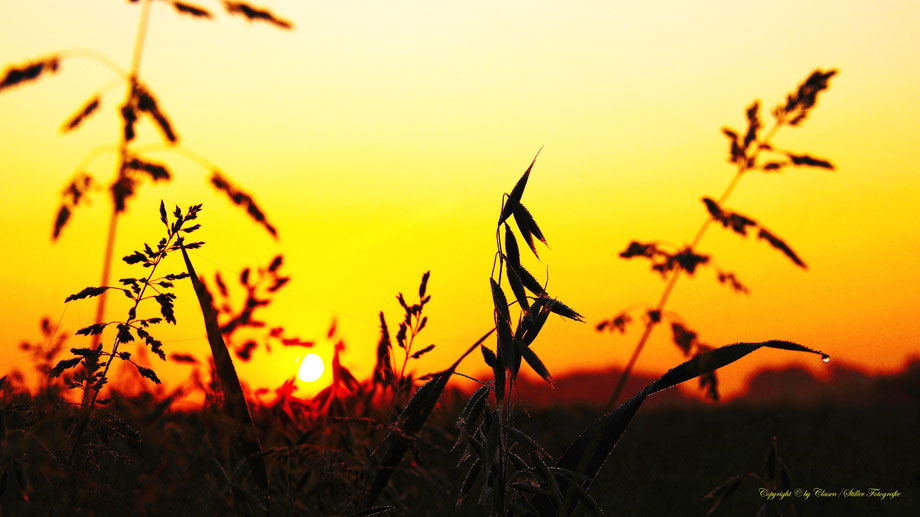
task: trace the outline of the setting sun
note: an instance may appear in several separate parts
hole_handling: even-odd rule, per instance
[[[302,360],[299,368],[298,377],[301,381],[309,383],[318,380],[322,375],[324,371],[324,364],[322,359],[316,354],[307,354]]]

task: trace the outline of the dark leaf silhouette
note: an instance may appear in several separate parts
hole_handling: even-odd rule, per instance
[[[823,353],[793,343],[773,340],[761,343],[740,343],[726,346],[695,356],[688,361],[672,369],[612,412],[605,415],[593,424],[573,442],[556,463],[556,467],[576,473],[584,478],[575,481],[557,473],[556,478],[565,495],[564,505],[560,507],[551,497],[539,495],[532,499],[540,514],[546,516],[557,515],[557,511],[568,515],[578,503],[573,485],[577,483],[587,489],[641,405],[648,396],[694,378],[716,370],[733,362],[756,350],[764,347],[817,354],[826,357]]]
[[[283,262],[283,255],[278,255],[273,259],[268,268],[268,272],[275,272],[279,269]]]
[[[88,287],[75,294],[70,295],[65,299],[65,303],[75,300],[98,296],[104,292],[109,289],[114,289],[123,290],[123,289],[112,287]]]
[[[134,264],[142,262],[147,262],[148,258],[145,254],[139,251],[135,251],[132,255],[125,256],[122,260],[128,264]]]
[[[622,312],[611,319],[599,322],[596,326],[596,330],[600,332],[608,329],[611,332],[616,332],[625,333],[627,325],[632,322],[632,317],[626,312]]]
[[[392,348],[392,344],[383,311],[379,313],[381,336],[377,348],[377,362],[374,371],[373,382],[376,384],[393,385],[396,379],[396,375],[393,369],[391,360]]]
[[[459,427],[469,432],[481,414],[485,406],[488,396],[489,390],[491,389],[489,385],[483,385],[472,394],[461,412],[458,424]]]
[[[398,418],[395,430],[391,431],[381,446],[386,448],[383,459],[371,485],[366,504],[371,505],[384,489],[392,474],[409,448],[410,444],[409,438],[415,436],[421,429],[435,407],[454,370],[452,369],[436,374],[422,386],[418,388]]]
[[[118,330],[117,339],[123,343],[130,342],[134,341],[134,338],[130,331],[130,326],[123,324],[118,324],[117,326]]]
[[[506,201],[502,209],[498,223],[501,224],[513,213],[520,203],[530,173],[535,163],[536,158],[539,156],[540,151],[538,151],[531,163],[513,188]]]
[[[146,344],[151,347],[151,351],[164,360],[166,359],[165,354],[162,350],[163,343],[156,339],[143,329],[135,329],[139,337],[145,340]],[[153,323],[155,319],[158,324],[159,318],[152,318],[146,321]]]
[[[247,194],[231,184],[227,179],[218,172],[214,170],[210,180],[213,186],[218,190],[225,193],[229,197],[233,203],[246,209],[248,214],[257,222],[263,226],[273,237],[277,238],[277,230],[267,220],[263,213],[251,196]]]
[[[752,226],[755,227],[759,224],[751,219],[738,213],[725,211],[719,206],[717,202],[708,197],[704,197],[703,201],[712,218],[727,228],[743,236],[747,236],[747,229]]]
[[[55,378],[61,375],[65,369],[71,368],[79,364],[83,357],[75,357],[67,360],[62,360],[58,362],[56,366],[52,369],[49,375],[53,378]]]
[[[133,158],[125,163],[125,168],[129,170],[133,170],[146,173],[155,181],[164,181],[169,180],[171,176],[167,168],[160,164],[144,161],[138,158]]]
[[[515,339],[523,346],[528,346],[534,341],[544,325],[551,311],[551,305],[556,301],[544,296],[542,296],[534,302],[529,310],[524,315],[515,332]]]
[[[743,236],[747,236],[747,227],[759,227],[758,238],[766,241],[789,257],[794,263],[803,268],[808,268],[785,242],[752,219],[736,213],[724,211],[716,202],[709,198],[702,198],[711,216],[725,227],[729,228]],[[732,274],[720,274],[719,282],[729,281],[736,290],[746,292],[746,288],[737,281]]]
[[[72,214],[72,210],[77,207],[84,198],[86,194],[93,185],[92,177],[85,173],[81,173],[66,186],[62,194],[62,201],[56,218],[52,235],[52,240],[56,240],[60,236],[61,232]]]
[[[646,257],[651,258],[663,253],[658,249],[656,244],[652,243],[645,244],[633,240],[624,251],[618,255],[622,258],[627,259],[635,257]]]
[[[71,214],[70,208],[65,205],[61,205],[58,211],[58,214],[55,219],[54,230],[53,229],[52,239],[55,240],[59,237],[61,231],[68,221]]]
[[[199,361],[194,357],[188,354],[182,354],[174,353],[170,355],[170,359],[176,362],[183,363],[198,364]]]
[[[134,127],[137,121],[137,115],[133,104],[128,103],[121,108],[121,112],[123,123],[123,132],[125,143],[133,141],[136,135]]]
[[[535,237],[546,245],[546,241],[535,221],[524,205],[518,203],[515,207],[513,213],[514,218],[522,236],[525,240],[535,256],[539,257],[533,239]]]
[[[808,269],[803,261],[791,250],[785,242],[764,228],[761,227],[758,237],[769,242],[774,247],[782,252],[791,260],[796,264],[804,269]]]
[[[155,301],[160,305],[161,312],[166,322],[176,324],[174,312],[173,300],[177,297],[171,293],[163,293],[154,297]]]
[[[697,334],[678,323],[672,323],[672,327],[673,341],[682,351],[685,355],[689,355],[696,343]]]
[[[160,384],[161,382],[158,378],[153,370],[148,368],[143,367],[139,365],[135,365],[140,375],[152,381],[157,384]]]
[[[724,284],[728,284],[733,290],[739,293],[748,294],[749,292],[748,288],[739,281],[734,273],[719,271],[717,277],[719,282]]]
[[[490,279],[490,287],[492,295],[494,307],[498,319],[500,319],[508,324],[510,330],[510,314],[506,297],[505,297],[504,293],[494,279]]]
[[[83,106],[69,119],[61,126],[61,132],[68,132],[78,127],[81,123],[98,109],[100,105],[100,97],[96,96],[91,99]]]
[[[49,58],[24,65],[8,67],[2,81],[0,81],[0,91],[17,85],[23,82],[37,79],[43,74],[49,72],[56,72],[59,67],[59,60],[55,55]]]
[[[807,155],[798,155],[790,153],[786,153],[794,165],[799,166],[806,166],[822,168],[833,170],[836,168],[827,160],[817,158]]]
[[[516,239],[508,224],[504,224],[505,236],[505,253],[508,263],[511,267],[518,268],[521,266],[520,261],[520,254]]]
[[[515,267],[508,263],[507,266],[506,271],[509,284],[516,299],[520,305],[525,311],[529,309],[529,305],[523,283]]]
[[[494,352],[490,349],[484,346],[481,346],[481,351],[483,355],[484,362],[489,366],[494,368],[498,362],[497,363],[497,358]]]
[[[431,344],[412,354],[412,359],[417,359],[428,352],[429,352],[435,348],[435,344]]]
[[[549,310],[554,313],[566,318],[581,322],[585,322],[583,316],[563,303],[557,300],[554,300],[549,303]]]
[[[430,277],[430,271],[426,271],[423,275],[420,283],[419,290],[419,298],[423,300],[425,299],[425,295],[427,290],[427,284]]]
[[[761,125],[758,115],[760,105],[758,101],[756,101],[747,109],[746,114],[748,121],[748,129],[745,136],[743,146],[746,152],[752,143],[756,141],[757,137],[757,133],[762,126]]]
[[[521,346],[520,350],[524,359],[538,375],[540,375],[542,379],[551,385],[555,385],[550,374],[543,363],[535,353],[531,349],[529,346]]]
[[[493,328],[478,340],[448,369],[438,373],[430,375],[430,380],[420,387],[411,398],[397,419],[396,428],[389,433],[377,451],[383,451],[383,460],[380,464],[373,481],[365,505],[370,506],[377,499],[387,484],[394,470],[399,464],[409,448],[411,438],[415,436],[422,428],[435,407],[451,376],[464,358],[478,347],[486,354],[488,349],[480,345],[494,332]]]
[[[761,169],[767,172],[777,172],[788,164],[786,162],[778,161],[770,161],[761,166]]]
[[[524,286],[532,293],[537,296],[541,296],[546,294],[544,287],[522,266],[515,269],[515,273],[517,274]]]
[[[116,212],[125,212],[127,200],[133,196],[135,192],[136,181],[132,178],[130,176],[124,175],[114,182],[110,189],[112,194]]]
[[[236,355],[243,361],[248,361],[252,358],[252,354],[257,345],[255,341],[250,340],[245,343],[239,347],[235,351]]]
[[[472,488],[482,468],[482,461],[478,458],[469,469],[461,485],[456,503],[456,506],[460,506],[466,496]]]
[[[718,390],[718,380],[715,372],[709,372],[699,376],[699,385],[700,389],[704,390],[706,397],[713,401],[717,402],[721,399]]]
[[[667,264],[667,270],[673,269],[675,263],[677,265],[684,270],[689,274],[692,275],[698,266],[707,263],[710,257],[694,253],[688,246],[687,248],[672,256],[668,257]]]
[[[76,333],[76,335],[96,335],[102,333],[108,323],[98,323],[100,324],[95,324],[79,329]]]
[[[153,118],[165,139],[169,142],[173,144],[177,142],[178,138],[173,129],[171,124],[166,116],[160,109],[157,101],[149,89],[139,86],[135,89],[137,97],[137,109],[148,114]]]
[[[745,152],[740,143],[738,135],[734,130],[727,128],[722,128],[722,132],[730,139],[730,153],[729,163],[741,163],[746,159]]]
[[[172,4],[177,12],[195,17],[206,18],[211,18],[214,16],[209,11],[201,7],[177,1],[173,1]]]
[[[181,251],[203,315],[216,373],[224,399],[224,410],[240,424],[237,429],[237,437],[243,449],[248,464],[258,486],[265,494],[268,490],[268,476],[264,458],[256,430],[228,349],[223,340],[217,320],[217,312],[213,305],[213,299],[203,282],[197,276],[186,250],[182,246]]]
[[[817,69],[800,85],[795,93],[789,94],[785,105],[778,106],[774,111],[774,116],[794,127],[804,121],[810,111],[816,105],[818,93],[828,88],[828,81],[838,72],[834,70],[824,71]]]
[[[260,20],[274,25],[280,28],[289,30],[293,27],[291,23],[276,16],[267,10],[254,7],[242,2],[225,1],[224,4],[227,11],[231,14],[238,14],[243,16],[251,21]]]

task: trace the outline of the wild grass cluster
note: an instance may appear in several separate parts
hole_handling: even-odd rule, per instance
[[[24,343],[42,386],[30,393],[20,372],[0,379],[0,511],[12,515],[80,514],[185,515],[441,515],[445,514],[554,516],[585,512],[595,515],[618,513],[618,508],[592,490],[619,441],[648,396],[696,378],[712,400],[718,399],[716,371],[761,348],[828,355],[781,339],[716,347],[703,344],[693,330],[664,310],[678,277],[715,264],[696,249],[713,222],[742,236],[755,235],[804,269],[805,263],[786,242],[761,223],[725,206],[739,179],[751,172],[775,173],[793,167],[834,168],[828,160],[775,147],[771,140],[780,128],[802,124],[837,71],[817,70],[772,111],[773,126],[765,131],[757,101],[746,110],[747,131],[724,130],[737,173],[719,198],[703,197],[706,220],[690,244],[675,250],[656,242],[632,241],[620,257],[645,259],[667,283],[660,301],[644,312],[645,328],[606,411],[591,416],[577,436],[569,428],[534,433],[532,420],[541,418],[522,407],[516,383],[523,367],[553,385],[552,366],[542,362],[540,334],[549,318],[561,318],[573,325],[585,322],[568,292],[558,297],[522,265],[522,253],[537,253],[547,239],[523,198],[538,161],[536,156],[498,205],[493,264],[488,277],[492,322],[447,368],[420,376],[411,363],[435,348],[420,338],[427,327],[432,273],[423,273],[416,296],[396,296],[402,311],[394,328],[382,311],[372,376],[358,380],[340,361],[347,347],[333,324],[325,336],[334,346],[331,384],[310,400],[294,396],[294,378],[277,388],[270,403],[257,402],[268,390],[249,391],[233,365],[279,346],[308,347],[315,345],[262,318],[263,310],[289,281],[281,254],[262,266],[242,269],[235,291],[219,273],[209,282],[195,270],[195,250],[204,243],[187,241],[191,233],[207,230],[194,223],[203,205],[157,209],[164,233],[122,257],[139,274],[112,282],[109,277],[117,222],[142,182],[171,180],[169,165],[151,160],[135,141],[143,123],[152,123],[165,147],[185,152],[213,169],[209,182],[274,237],[278,231],[252,197],[206,160],[178,146],[179,136],[151,87],[139,74],[151,4],[168,4],[176,13],[202,20],[214,19],[213,9],[183,2],[143,0],[132,62],[126,70],[99,56],[126,85],[116,146],[92,151],[67,185],[51,233],[56,240],[98,182],[85,168],[100,152],[114,151],[119,159],[113,180],[106,185],[113,202],[101,282],[61,298],[69,302],[98,299],[97,317],[70,337],[43,320],[41,343]],[[669,320],[674,342],[688,358],[618,406],[623,386],[653,329]],[[158,325],[176,324],[175,307],[179,302],[197,305],[207,335],[209,348],[197,357],[173,353],[156,337]],[[773,442],[765,476],[738,475],[709,492],[712,512],[747,478],[753,477],[770,489],[789,485],[788,474]],[[0,91],[57,72],[74,53],[64,51],[6,69]],[[293,24],[269,11],[243,2],[221,2],[225,12],[283,29]],[[105,88],[95,93],[62,125],[62,132],[74,131],[102,107]],[[166,360],[191,368],[188,382],[166,391],[155,371]],[[106,294],[120,292],[127,306],[120,320],[103,321]],[[145,388],[132,395],[113,389],[111,380],[118,371],[141,380]],[[193,392],[203,395],[204,405],[197,411],[175,411],[170,406]],[[634,316],[624,312],[597,325],[598,330],[624,331]],[[732,272],[714,268],[717,280],[744,294],[748,289]],[[463,362],[484,364],[489,375],[474,379],[458,372]],[[178,301],[173,291],[178,282],[190,282],[196,299]],[[763,511],[792,515],[795,507],[766,503]],[[455,388],[458,376],[476,383],[470,394]],[[90,341],[87,346],[68,346],[70,340]],[[565,434],[573,435],[566,444],[556,443]]]

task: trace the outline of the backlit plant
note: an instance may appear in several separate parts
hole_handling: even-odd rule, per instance
[[[717,280],[737,292],[746,294],[748,290],[732,272],[725,271],[715,266],[708,255],[696,252],[700,242],[714,222],[744,237],[753,234],[782,253],[797,266],[805,269],[806,265],[785,241],[752,218],[725,208],[726,202],[742,178],[752,172],[772,174],[781,172],[789,168],[806,167],[834,170],[834,166],[828,160],[776,147],[771,140],[784,126],[797,127],[804,121],[817,103],[818,95],[828,87],[828,82],[837,72],[833,70],[824,71],[817,69],[792,93],[772,110],[773,124],[766,132],[760,117],[760,104],[757,100],[746,109],[748,127],[743,134],[729,128],[721,129],[729,140],[729,162],[736,167],[735,175],[718,199],[702,198],[708,216],[690,243],[678,249],[669,249],[659,243],[632,241],[619,257],[626,259],[640,258],[650,261],[652,270],[666,280],[666,285],[657,303],[645,312],[643,331],[607,405],[608,410],[615,407],[639,356],[655,328],[666,319],[671,321],[673,342],[687,358],[708,351],[712,348],[701,343],[696,332],[688,328],[681,319],[664,310],[678,279],[684,273],[692,277],[699,268],[709,266],[715,271]],[[598,323],[597,330],[625,333],[626,326],[634,320],[627,310]],[[713,372],[700,378],[700,385],[711,399],[718,400],[717,378]]]

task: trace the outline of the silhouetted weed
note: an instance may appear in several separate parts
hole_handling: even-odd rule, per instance
[[[62,62],[74,57],[90,57],[108,68],[124,81],[125,89],[124,99],[119,106],[121,121],[120,139],[115,149],[117,160],[115,179],[106,187],[111,196],[113,210],[109,222],[100,285],[109,285],[118,217],[128,209],[128,203],[144,181],[167,182],[173,178],[167,164],[151,162],[134,144],[137,137],[138,124],[146,120],[154,124],[167,148],[198,158],[195,154],[178,147],[179,137],[151,87],[140,77],[140,65],[146,42],[146,36],[153,0],[130,0],[141,5],[140,21],[137,31],[130,65],[126,71],[108,57],[94,52],[67,50],[24,64],[7,67],[0,85],[0,92],[7,89],[58,71]],[[86,172],[85,168],[100,153],[98,148],[89,153],[65,188],[52,230],[52,240],[57,241],[78,206],[85,203],[93,185],[103,185]],[[210,181],[217,190],[226,194],[233,203],[246,209],[247,213],[275,238],[277,233],[250,195],[231,185],[222,172],[214,170]],[[279,18],[267,10],[254,7],[247,3],[222,1],[223,10],[232,15],[241,15],[250,20],[263,20],[279,28],[291,29],[293,24]],[[77,129],[102,107],[106,86],[95,93],[62,124],[61,131],[65,133]],[[201,20],[213,19],[213,14],[205,8],[185,2],[165,0],[177,13]],[[102,292],[97,299],[96,324],[102,323],[105,314],[106,292]],[[94,338],[93,347],[99,346],[98,338]]]
[[[748,127],[743,134],[733,129],[723,127],[722,131],[730,141],[728,161],[736,166],[736,174],[717,201],[706,196],[702,200],[709,215],[689,245],[670,251],[655,242],[647,243],[632,241],[619,257],[626,259],[641,258],[651,261],[651,269],[668,281],[656,306],[646,310],[644,329],[632,354],[607,405],[608,410],[615,407],[640,354],[652,333],[665,315],[672,319],[673,341],[687,358],[707,352],[710,348],[697,342],[696,333],[689,330],[684,323],[664,310],[676,283],[682,273],[692,276],[700,266],[713,266],[718,281],[731,287],[735,292],[747,294],[748,290],[734,274],[715,267],[709,256],[695,252],[705,234],[714,221],[744,237],[748,236],[748,230],[757,231],[757,237],[781,252],[795,264],[805,270],[806,265],[785,241],[750,217],[725,209],[724,205],[742,177],[752,171],[771,173],[780,172],[789,167],[811,167],[833,170],[834,166],[827,160],[777,148],[772,143],[772,139],[779,129],[785,126],[798,126],[816,105],[818,94],[828,88],[828,81],[836,74],[836,70],[823,71],[818,68],[795,91],[787,95],[786,102],[778,105],[772,110],[773,125],[766,133],[759,116],[760,104],[757,100],[746,109]],[[595,329],[624,332],[627,324],[633,320],[627,312],[622,312],[612,318],[599,322]],[[711,372],[701,378],[700,384],[709,398],[715,400],[719,398],[715,373]]]
[[[83,367],[71,378],[65,378],[65,384],[72,389],[84,389],[83,416],[75,431],[70,458],[71,462],[81,443],[83,433],[96,403],[103,405],[111,402],[110,398],[99,399],[98,395],[108,381],[109,369],[116,358],[134,365],[140,375],[159,385],[160,381],[153,369],[142,366],[133,360],[131,352],[118,349],[123,345],[141,340],[162,360],[166,359],[161,342],[150,334],[148,328],[162,322],[176,324],[174,309],[175,294],[171,293],[175,281],[188,277],[187,273],[172,273],[155,277],[158,266],[168,254],[181,248],[196,248],[201,246],[201,242],[185,243],[183,235],[192,233],[201,227],[197,224],[186,226],[188,222],[196,219],[202,205],[191,206],[184,214],[180,208],[176,207],[171,220],[162,201],[159,209],[160,219],[166,230],[166,235],[153,247],[145,243],[142,249],[124,257],[123,261],[128,264],[138,264],[150,271],[144,276],[119,279],[121,286],[109,286],[89,287],[67,297],[65,302],[98,296],[109,290],[121,291],[132,303],[124,320],[98,323],[79,329],[75,335],[100,336],[108,326],[117,327],[117,334],[110,351],[104,350],[103,344],[88,348],[71,348],[72,358],[59,361],[48,375],[53,378],[61,375],[64,371],[79,365]],[[160,316],[143,318],[138,318],[138,309],[142,301],[152,299],[158,304]],[[155,292],[148,295],[148,290]]]

